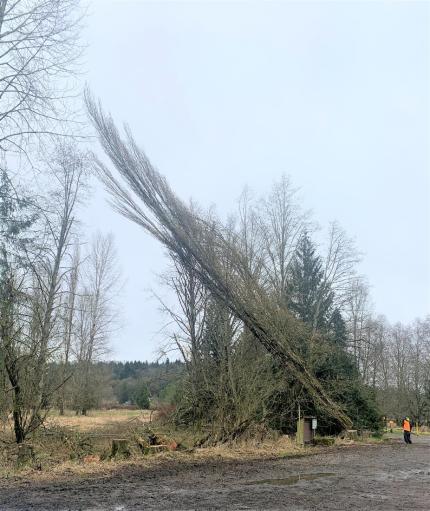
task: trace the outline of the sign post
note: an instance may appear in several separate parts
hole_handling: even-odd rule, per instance
[[[314,441],[316,432],[317,426],[317,418],[312,418],[311,426],[312,430],[312,438]]]

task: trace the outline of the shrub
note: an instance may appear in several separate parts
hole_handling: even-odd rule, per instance
[[[142,381],[137,384],[133,394],[133,402],[141,409],[148,409],[150,405],[149,392],[147,385]]]

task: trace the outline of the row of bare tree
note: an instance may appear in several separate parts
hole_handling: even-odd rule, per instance
[[[0,0],[0,416],[5,426],[12,422],[16,441],[20,443],[42,423],[54,396],[62,410],[66,401],[84,414],[90,404],[94,380],[91,365],[106,349],[108,336],[114,327],[115,313],[112,302],[118,280],[112,237],[99,235],[90,243],[84,243],[77,219],[80,205],[87,195],[89,160],[87,154],[78,144],[82,129],[79,121],[77,79],[83,47],[79,40],[83,11],[78,0]]]
[[[31,196],[14,186],[6,170],[2,170],[0,188],[0,352],[1,398],[5,421],[12,412],[16,441],[21,442],[43,422],[48,406],[59,389],[64,389],[64,383],[73,379],[74,406],[84,412],[91,403],[91,365],[106,348],[107,337],[114,326],[115,315],[111,303],[118,280],[112,238],[98,235],[88,248],[79,235],[76,216],[80,197],[85,186],[86,159],[75,147],[61,145],[46,171],[52,184],[47,195]],[[51,371],[54,361],[61,369],[61,376]],[[63,410],[65,396],[63,392],[59,400]]]
[[[375,316],[369,303],[369,290],[365,283],[355,285],[355,291],[348,303],[346,314],[348,327],[348,340],[350,349],[354,356],[355,363],[365,383],[374,390],[381,411],[385,417],[397,419],[410,414],[417,422],[429,424],[430,420],[430,317],[415,320],[409,324],[396,323],[392,326],[384,316]]]

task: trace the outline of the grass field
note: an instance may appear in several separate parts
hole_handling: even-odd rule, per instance
[[[47,478],[74,473],[107,473],[126,465],[157,465],[170,459],[178,461],[213,459],[244,460],[258,458],[277,458],[302,456],[327,449],[324,445],[303,448],[296,445],[293,439],[285,435],[268,438],[254,438],[230,445],[200,448],[194,448],[202,437],[202,433],[182,430],[174,430],[150,420],[157,418],[150,411],[128,410],[96,410],[89,412],[87,416],[78,416],[72,411],[68,411],[62,416],[55,410],[51,411],[44,426],[28,441],[34,455],[25,465],[17,465],[18,449],[14,443],[10,428],[0,436],[4,447],[0,451],[0,477],[22,476],[26,477]],[[141,439],[148,437],[148,432],[157,435],[166,446],[177,443],[180,449],[176,450],[154,448],[142,450]],[[121,440],[126,441],[129,453],[126,457],[112,455],[112,442]],[[352,442],[336,440],[335,447]],[[374,443],[381,440],[369,438],[366,443]]]
[[[107,429],[110,430],[120,429],[130,421],[136,421],[146,423],[150,421],[151,416],[151,412],[147,410],[127,410],[116,409],[112,410],[91,410],[86,416],[76,415],[74,411],[66,410],[64,415],[61,416],[57,410],[52,410],[46,422],[47,427],[54,425],[74,429],[82,432]]]
[[[62,416],[55,410],[51,411],[44,424],[26,443],[34,455],[24,466],[18,466],[18,448],[13,440],[11,424],[4,425],[0,433],[0,477],[23,471],[51,472],[60,469],[73,467],[77,469],[83,465],[96,465],[103,461],[110,461],[112,439],[124,439],[130,444],[130,458],[134,459],[139,454],[136,441],[148,428],[152,416],[150,411],[132,410],[116,410],[98,410],[90,411],[87,416],[77,415],[72,411],[68,411]]]
[[[286,436],[260,441],[255,440],[232,446],[222,446],[200,449],[193,449],[202,434],[189,431],[179,430],[174,431],[156,422],[149,422],[156,417],[150,411],[128,410],[93,410],[86,416],[77,415],[72,411],[68,411],[62,416],[55,410],[51,411],[44,425],[28,442],[34,453],[34,459],[22,466],[17,466],[18,447],[14,444],[11,428],[5,428],[0,437],[4,447],[0,451],[0,478],[21,475],[39,478],[50,477],[67,473],[105,473],[118,468],[123,465],[136,464],[151,465],[171,459],[197,459],[201,460],[206,458],[245,459],[257,456],[266,457],[299,455],[304,452],[302,448],[296,446],[292,439]],[[148,434],[148,430],[166,439],[165,443],[174,442],[182,448],[175,451],[168,450],[143,452],[139,446],[139,439]],[[112,442],[116,439],[126,440],[131,454],[126,458],[119,457],[111,458]]]

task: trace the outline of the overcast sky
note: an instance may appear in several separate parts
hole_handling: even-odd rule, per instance
[[[267,191],[285,172],[301,190],[304,208],[310,208],[321,226],[336,218],[353,238],[365,255],[361,268],[371,284],[375,312],[385,314],[389,320],[407,322],[430,313],[429,7],[428,2],[204,2],[93,0],[86,29],[88,84],[118,122],[127,122],[152,161],[183,199],[193,198],[202,205],[216,204],[220,215],[232,211],[245,184],[261,194]],[[156,274],[167,266],[161,247],[142,231],[110,210],[102,190],[98,188],[85,216],[87,230],[113,231],[126,284],[119,300],[122,305],[123,329],[112,339],[113,359],[154,359],[164,336],[158,331],[166,321],[147,290],[159,288]]]

